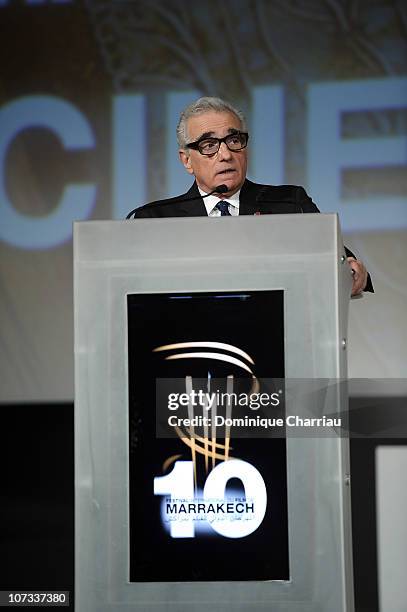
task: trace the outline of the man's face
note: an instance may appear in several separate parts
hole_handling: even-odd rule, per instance
[[[240,189],[245,179],[247,170],[247,148],[239,151],[230,151],[225,143],[221,143],[218,153],[209,156],[203,155],[197,150],[189,149],[179,152],[180,158],[184,166],[189,173],[195,176],[198,186],[207,193],[212,192],[219,184],[225,184],[228,188],[228,192],[223,197],[231,196]],[[242,128],[239,119],[233,113],[210,111],[190,118],[187,123],[188,142],[194,142],[204,137],[222,138]]]

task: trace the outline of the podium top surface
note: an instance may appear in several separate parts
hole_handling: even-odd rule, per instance
[[[336,253],[341,246],[337,243],[340,231],[338,216],[334,214],[297,214],[205,218],[207,217],[186,218],[142,219],[123,221],[98,221],[76,222],[74,226],[75,261],[132,260],[166,258],[182,258],[194,256],[200,258],[251,256],[273,255],[277,256],[331,254]]]

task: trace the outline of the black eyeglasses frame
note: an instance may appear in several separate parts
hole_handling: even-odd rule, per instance
[[[233,152],[237,152],[242,150],[247,147],[249,136],[248,132],[238,131],[231,133],[222,138],[210,137],[211,136],[202,137],[196,141],[186,144],[187,147],[194,150],[198,150],[200,154],[207,156],[215,155],[219,151],[221,143],[224,142],[228,149]],[[245,144],[239,149],[230,149],[226,141],[232,136],[245,136],[246,140]],[[218,141],[218,149],[211,153],[204,153],[200,150],[199,145],[203,142],[209,140],[214,140]]]

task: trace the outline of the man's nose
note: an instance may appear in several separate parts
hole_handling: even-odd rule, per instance
[[[221,159],[231,159],[232,155],[231,151],[230,151],[225,142],[221,142],[220,145],[218,153],[218,158]]]

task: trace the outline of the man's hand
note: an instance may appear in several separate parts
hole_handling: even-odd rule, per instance
[[[352,292],[351,295],[354,296],[361,294],[366,286],[368,276],[367,271],[363,263],[359,260],[357,260],[353,257],[348,257],[347,260],[350,266],[352,272],[353,278]]]

